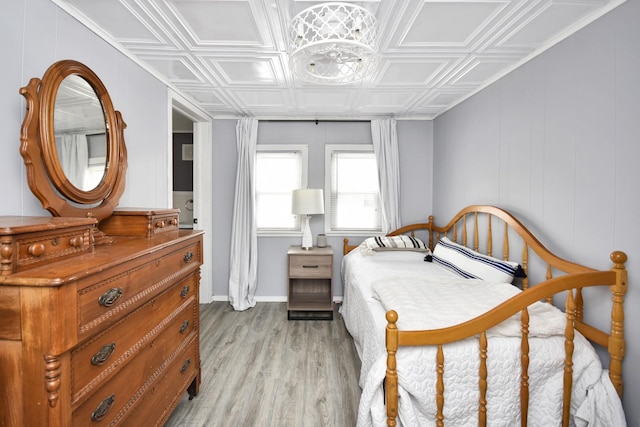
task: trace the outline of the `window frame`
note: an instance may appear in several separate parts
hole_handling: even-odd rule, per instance
[[[331,202],[332,172],[332,154],[335,152],[368,152],[373,154],[375,160],[374,144],[325,144],[325,188],[324,192],[325,204],[325,209],[324,234],[332,236],[367,236],[384,234],[382,228],[382,220],[379,229],[342,229],[336,230],[332,228],[331,219],[331,212],[332,206]]]
[[[258,153],[263,152],[271,153],[284,152],[293,152],[298,151],[301,153],[300,182],[300,188],[306,188],[308,184],[308,145],[304,144],[256,144],[256,157],[255,165],[257,170],[258,157]],[[302,221],[296,218],[297,227],[291,229],[269,228],[258,228],[256,224],[256,231],[258,236],[299,236],[302,232]],[[257,185],[256,187],[255,199],[256,211],[256,221],[257,219]]]

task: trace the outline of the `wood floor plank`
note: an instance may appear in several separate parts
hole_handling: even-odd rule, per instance
[[[287,321],[286,303],[258,303],[254,308],[238,313],[226,302],[215,302],[201,306],[201,335],[202,383],[199,395],[190,402],[185,396],[167,422],[165,427],[229,426],[260,427],[264,426],[299,427],[350,427],[356,424],[360,389],[358,385],[360,363],[352,341],[337,310],[332,321],[305,320]]]

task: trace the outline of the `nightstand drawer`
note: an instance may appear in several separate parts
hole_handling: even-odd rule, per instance
[[[317,278],[332,278],[332,257],[323,255],[289,255],[289,276],[292,277]]]

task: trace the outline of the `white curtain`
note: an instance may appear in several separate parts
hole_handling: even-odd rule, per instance
[[[56,145],[58,157],[66,176],[73,185],[80,189],[86,190],[85,185],[85,177],[88,169],[89,163],[88,145],[86,135],[82,134],[63,134]]]
[[[255,195],[254,170],[257,140],[258,120],[250,118],[239,119],[236,129],[237,145],[237,158],[236,181],[232,227],[230,258],[229,301],[235,310],[241,311],[254,307],[256,303],[254,298],[257,281],[257,235],[255,219]]]
[[[382,209],[382,228],[385,233],[398,229],[401,225],[399,202],[400,186],[398,147],[396,125],[396,120],[391,118],[377,119],[371,121],[372,138],[379,174],[380,201]]]

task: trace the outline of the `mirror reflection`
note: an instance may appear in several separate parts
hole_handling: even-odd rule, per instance
[[[73,74],[66,77],[59,86],[56,96],[54,114],[54,125],[55,145],[59,163],[67,179],[77,188],[84,191],[90,191],[99,186],[105,174],[108,142],[106,134],[105,117],[101,103],[94,90],[88,82],[80,76]]]

